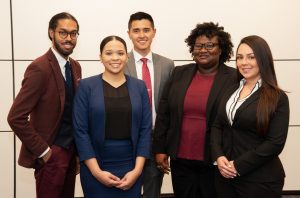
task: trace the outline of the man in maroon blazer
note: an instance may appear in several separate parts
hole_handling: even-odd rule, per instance
[[[78,21],[71,14],[63,12],[53,16],[49,23],[48,34],[53,46],[43,55],[32,62],[25,71],[24,77],[20,91],[15,100],[10,110],[8,117],[8,122],[12,129],[22,142],[18,163],[22,166],[35,169],[36,189],[37,198],[73,198],[74,194],[76,171],[76,154],[73,139],[72,114],[73,98],[77,86],[81,77],[81,68],[78,62],[69,57],[76,45],[79,29]]]

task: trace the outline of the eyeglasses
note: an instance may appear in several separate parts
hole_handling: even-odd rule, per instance
[[[194,46],[194,50],[200,50],[204,48],[207,50],[212,50],[216,45],[217,47],[218,43],[206,42],[208,43],[199,44],[195,44]]]
[[[79,33],[76,31],[69,32],[65,31],[58,31],[58,33],[61,39],[64,39],[68,37],[69,34],[70,36],[70,38],[74,40],[75,39],[79,36]]]

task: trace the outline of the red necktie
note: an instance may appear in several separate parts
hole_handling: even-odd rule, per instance
[[[146,85],[148,93],[150,103],[150,107],[152,107],[152,92],[151,79],[149,70],[147,64],[147,58],[141,58],[142,63],[143,61],[142,70],[142,78]]]

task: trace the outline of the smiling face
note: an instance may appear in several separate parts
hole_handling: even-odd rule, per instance
[[[129,38],[131,39],[135,50],[136,51],[143,56],[145,56],[150,52],[151,48],[151,44],[154,37],[155,37],[156,29],[155,29],[150,21],[146,19],[141,19],[143,20],[136,20],[132,21],[130,28],[128,31]]]
[[[259,80],[260,78],[260,72],[259,67],[256,60],[253,50],[247,44],[243,43],[239,46],[239,47],[237,51],[236,60],[237,67],[242,76],[248,81],[252,81],[255,82]]]
[[[59,20],[58,20],[56,29],[54,30],[50,29],[49,32],[49,34],[52,40],[53,48],[62,56],[63,56],[66,60],[71,53],[72,55],[73,50],[75,47],[77,42],[77,38],[72,39],[69,33],[66,38],[61,38],[60,33],[61,32],[69,32],[67,33],[73,32],[77,32],[78,30],[77,23],[74,21],[70,19],[61,19]]]
[[[219,48],[218,41],[218,37],[216,36],[209,38],[204,35],[198,36],[195,42],[192,54],[195,61],[198,65],[200,67],[204,69],[209,69],[216,66],[219,62],[220,57],[221,53],[221,49]],[[214,46],[210,49],[205,49],[207,48],[203,46],[209,44],[208,43],[213,45]],[[196,47],[198,46],[202,46],[203,47]]]
[[[127,54],[124,44],[117,40],[112,40],[105,44],[102,52],[100,56],[100,58],[105,68],[105,72],[109,73],[110,74],[117,75],[123,73],[124,68],[127,61]]]

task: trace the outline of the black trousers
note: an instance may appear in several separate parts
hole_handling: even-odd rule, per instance
[[[258,182],[246,181],[241,178],[238,177],[234,179],[227,179],[222,176],[218,171],[216,171],[215,178],[215,184],[218,197],[219,198],[274,198],[281,198],[281,195],[284,183],[284,179],[278,181],[270,182]]]
[[[176,198],[214,198],[216,197],[214,185],[214,178],[215,166],[209,166],[205,165],[202,161],[189,160],[177,158],[175,159],[171,159],[171,175],[173,187],[174,194]]]

